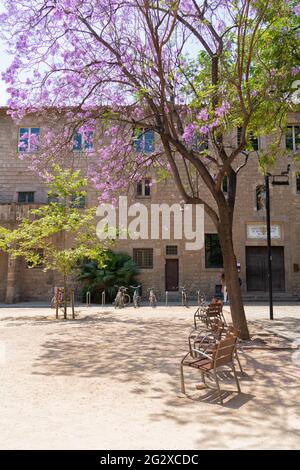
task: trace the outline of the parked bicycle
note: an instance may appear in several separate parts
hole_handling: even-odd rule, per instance
[[[51,305],[50,303],[51,308],[60,308],[63,306],[64,300],[64,288],[62,287],[54,287],[54,295],[52,299],[51,300]]]
[[[115,299],[113,303],[115,309],[116,308],[124,308],[125,305],[129,303],[130,303],[130,297],[127,293],[128,288],[124,286],[114,286],[118,288],[118,291]]]
[[[206,297],[205,293],[204,293],[199,290],[197,292],[197,297],[198,307],[202,307],[206,306]]]
[[[140,307],[141,300],[141,296],[139,294],[139,290],[141,286],[142,285],[137,285],[139,286],[129,286],[134,290],[133,297],[133,302],[134,308],[136,308]]]
[[[154,289],[153,287],[149,288],[148,287],[149,295],[149,305],[152,307],[156,307],[157,305],[157,300]]]

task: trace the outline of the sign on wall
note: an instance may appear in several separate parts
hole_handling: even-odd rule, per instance
[[[267,239],[267,228],[266,224],[247,224],[247,238],[250,239]],[[271,225],[271,238],[274,239],[281,239],[281,226],[279,225]]]

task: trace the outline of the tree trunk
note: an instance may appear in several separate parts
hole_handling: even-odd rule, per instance
[[[220,213],[220,222],[218,227],[218,231],[223,257],[225,278],[225,282],[228,293],[232,319],[234,327],[240,330],[240,335],[241,339],[247,340],[250,338],[243,303],[237,268],[237,260],[234,252],[232,232],[232,224],[226,210]]]
[[[64,281],[63,279],[64,285],[64,319],[67,319],[67,297],[68,293],[67,288],[67,282],[66,275],[64,272]]]

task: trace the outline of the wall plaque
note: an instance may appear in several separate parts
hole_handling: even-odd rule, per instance
[[[267,228],[266,224],[247,224],[247,238],[250,239],[267,239]],[[274,239],[281,239],[281,226],[279,225],[271,225],[271,238]]]

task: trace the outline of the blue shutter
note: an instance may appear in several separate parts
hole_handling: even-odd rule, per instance
[[[82,134],[78,132],[76,132],[74,136],[73,143],[73,150],[76,151],[81,151],[82,147]]]
[[[30,150],[36,151],[39,150],[39,142],[40,128],[31,128],[31,136],[33,136],[33,139],[29,143]]]
[[[27,128],[20,128],[19,133],[19,139],[18,148],[19,152],[26,152],[28,151],[29,133],[29,129]]]
[[[154,132],[155,131],[147,129],[149,130],[145,130],[144,135],[144,144],[145,142],[144,149],[145,153],[149,153],[154,151]]]
[[[136,152],[140,152],[142,149],[143,136],[143,132],[139,131],[136,128],[134,135],[134,149]]]
[[[89,131],[84,134],[84,148],[85,150],[89,150],[93,149],[93,131]]]

